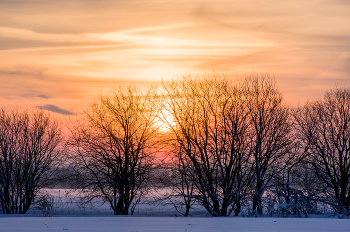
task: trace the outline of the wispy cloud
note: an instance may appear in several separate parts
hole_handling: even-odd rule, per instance
[[[23,105],[45,106],[50,103],[54,106],[64,105],[69,109],[80,107],[82,102],[91,101],[101,88],[108,88],[111,83],[121,81],[156,81],[163,77],[182,74],[187,71],[202,72],[214,68],[232,75],[256,72],[273,73],[283,92],[297,92],[297,98],[302,90],[310,95],[321,96],[328,85],[336,80],[350,80],[350,33],[348,24],[350,20],[350,5],[344,0],[297,0],[291,1],[269,0],[264,1],[228,0],[209,1],[195,0],[162,1],[156,0],[143,1],[85,0],[66,0],[0,1],[0,97],[7,100],[9,105],[23,103]]]
[[[61,108],[55,105],[49,104],[48,104],[41,106],[36,106],[41,109],[46,110],[60,114],[65,115],[75,115],[75,114],[67,110]]]
[[[59,42],[72,42],[76,43],[80,42],[96,42],[96,40],[91,37],[87,35],[81,34],[58,34],[42,33],[38,33],[30,30],[13,28],[0,27],[0,37],[17,38],[17,39],[28,40],[38,40],[42,41]]]
[[[22,97],[29,98],[38,98],[49,99],[53,97],[43,94],[37,94],[31,93],[33,94],[25,94],[21,95]]]

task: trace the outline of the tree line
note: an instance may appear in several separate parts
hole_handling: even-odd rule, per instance
[[[212,216],[238,216],[244,207],[249,207],[255,216],[273,213],[272,200],[277,201],[284,214],[306,215],[317,212],[318,203],[328,204],[339,215],[349,215],[350,195],[350,88],[335,88],[327,91],[323,98],[308,102],[303,106],[291,107],[286,103],[271,77],[254,75],[233,81],[217,73],[209,73],[202,76],[187,74],[144,90],[131,86],[118,86],[101,95],[84,110],[83,116],[69,126],[70,132],[69,138],[63,139],[62,133],[56,121],[51,118],[48,113],[38,109],[21,112],[17,110],[7,111],[3,109],[0,113],[0,202],[4,214],[25,213],[30,207],[41,188],[67,179],[70,187],[83,190],[89,189],[89,198],[98,197],[109,203],[115,215],[133,214],[135,207],[150,189],[165,188],[170,189],[172,193],[165,196],[184,217],[190,215],[192,204],[199,204]],[[58,179],[57,170],[65,169],[70,171]]]

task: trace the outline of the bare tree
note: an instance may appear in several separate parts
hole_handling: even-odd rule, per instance
[[[57,123],[51,120],[49,114],[37,109],[20,112],[17,110],[7,111],[3,109],[0,112],[0,196],[2,208],[4,214],[25,214],[30,207],[38,191],[48,183],[60,157],[58,147],[62,139],[60,130]]]
[[[221,76],[214,73],[203,77],[194,77],[190,75],[185,75],[181,78],[163,84],[168,110],[172,116],[175,125],[169,124],[176,146],[180,147],[178,156],[181,171],[186,166],[186,177],[195,187],[194,195],[189,195],[186,191],[181,192],[183,196],[195,198],[213,216],[227,216],[231,214],[234,202],[240,210],[239,202],[242,200],[243,186],[246,182],[241,179],[246,176],[243,171],[249,159],[247,149],[249,148],[246,133],[248,126],[247,120],[248,112],[244,104],[245,98],[239,88],[231,83]]]
[[[248,98],[248,108],[251,126],[250,129],[250,149],[255,175],[255,187],[253,195],[253,208],[258,214],[262,214],[262,197],[274,173],[273,167],[279,159],[280,159],[290,152],[293,144],[293,140],[291,135],[292,129],[292,123],[289,108],[283,103],[282,96],[275,87],[274,80],[268,76],[257,77],[259,76],[253,76],[246,78],[245,91],[244,95]]]
[[[85,117],[72,131],[72,137],[70,141],[71,148],[74,152],[73,159],[75,161],[77,172],[81,178],[81,188],[89,188],[94,191],[95,196],[99,196],[108,202],[113,210],[115,215],[127,215],[131,206],[131,215],[135,206],[139,201],[142,194],[152,166],[152,154],[155,150],[154,146],[157,129],[155,125],[157,113],[157,108],[156,99],[151,92],[143,92],[131,86],[127,87],[118,86],[105,95],[100,95],[97,101],[91,104],[89,108],[85,111]]]
[[[333,206],[336,211],[341,214],[349,214],[350,186],[349,187],[350,169],[350,89],[346,88],[336,88],[327,92],[322,100],[307,103],[306,105],[295,112],[295,118],[298,124],[299,135],[302,140],[307,151],[307,160],[314,170],[320,181],[325,185],[324,196],[323,200]]]

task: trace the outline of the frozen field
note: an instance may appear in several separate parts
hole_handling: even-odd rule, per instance
[[[77,192],[71,192],[70,190],[62,189],[47,189],[43,191],[43,192],[53,197],[53,207],[50,211],[49,216],[89,216],[98,216],[113,215],[113,212],[110,207],[109,203],[102,203],[98,201],[93,201],[86,204],[81,203],[79,199],[80,195],[77,194]],[[148,195],[145,196],[146,202],[142,202],[136,205],[134,212],[134,216],[166,216],[170,217],[175,216],[182,216],[175,210],[174,205],[166,201],[159,200],[160,196],[167,190],[161,190],[156,192],[152,192]],[[191,216],[209,216],[207,212],[204,208],[200,206],[195,204],[190,212]],[[37,216],[43,216],[42,211],[38,210],[34,204],[27,213],[28,215]],[[182,208],[181,211],[185,211]]]
[[[20,232],[25,231],[34,232],[69,231],[73,232],[78,231],[91,232],[95,232],[99,231],[104,232],[158,232],[216,232],[255,232],[259,231],[266,232],[300,231],[315,232],[345,232],[350,231],[350,219],[320,218],[228,218],[209,218],[204,217],[198,218],[192,217],[188,218],[172,217],[149,217],[115,216],[93,217],[38,217],[0,216],[0,231],[7,231]]]
[[[0,232],[5,231],[19,232],[24,231],[33,232],[48,231],[66,231],[107,232],[111,231],[116,232],[181,232],[192,232],[196,231],[201,232],[269,232],[297,231],[318,232],[326,231],[333,232],[350,232],[350,219],[345,219],[329,218],[325,215],[310,215],[311,218],[280,218],[276,216],[272,217],[262,217],[258,218],[250,217],[233,217],[221,218],[205,217],[209,216],[203,208],[196,208],[191,210],[191,215],[196,217],[174,217],[179,214],[174,209],[172,205],[166,204],[149,204],[145,203],[137,205],[134,216],[114,216],[108,204],[103,204],[95,203],[91,205],[85,205],[79,204],[74,194],[70,194],[65,190],[50,190],[46,192],[54,196],[54,206],[50,213],[50,217],[42,217],[43,213],[39,210],[31,209],[27,215],[0,215]]]

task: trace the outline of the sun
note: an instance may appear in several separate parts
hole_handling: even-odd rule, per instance
[[[156,123],[155,124],[157,128],[158,128],[161,133],[167,133],[171,131],[175,126],[176,124],[174,118],[169,111],[168,111],[164,109],[158,114],[157,120],[158,119]]]

